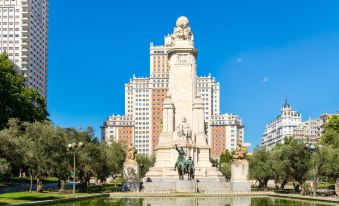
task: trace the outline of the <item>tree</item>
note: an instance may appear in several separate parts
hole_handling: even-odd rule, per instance
[[[10,172],[10,165],[7,161],[6,159],[2,158],[0,158],[0,175],[4,175]]]
[[[141,177],[145,177],[145,175],[149,169],[149,168],[154,166],[156,159],[154,155],[150,156],[149,156],[142,154],[137,154],[136,158],[137,160],[137,161],[141,167],[141,172],[140,170],[141,176]]]
[[[46,145],[46,149],[48,149],[49,153],[49,155],[45,158],[47,158],[46,165],[48,175],[57,177],[58,179],[58,187],[62,190],[63,190],[63,186],[68,176],[68,171],[67,150],[66,134],[65,129],[64,129],[60,127],[55,127],[54,125],[53,130],[53,134],[51,134],[48,138],[47,136],[48,141],[48,145]]]
[[[288,143],[286,143],[282,145],[278,145],[271,151],[272,165],[273,178],[275,181],[276,188],[279,188],[279,183],[280,185],[280,189],[284,189],[285,186],[291,178],[290,173],[290,161],[286,155],[285,157],[285,150],[287,146],[288,148]]]
[[[304,187],[304,183],[307,179],[309,174],[311,155],[311,153],[304,148],[306,148],[306,144],[301,141],[294,139],[293,139],[288,143],[284,145],[283,151],[285,156],[289,161],[289,165],[285,171],[287,170],[291,176],[297,183],[298,184],[294,184],[295,188],[295,190],[299,192],[300,191],[300,187]]]
[[[232,153],[228,150],[227,149],[220,155],[219,160],[219,169],[220,171],[228,181],[229,180],[231,179],[231,166],[233,158],[232,157]]]
[[[339,146],[339,115],[332,115],[329,120],[325,125],[325,131],[323,135],[321,137],[321,142],[322,144],[329,145],[334,148],[338,148]]]
[[[16,67],[8,58],[7,53],[2,53],[0,56],[0,129],[4,128],[10,118],[17,118],[21,121],[30,121],[28,122],[41,121],[46,120],[48,115],[46,108],[46,103],[44,98],[40,96],[37,90],[30,88],[25,86],[25,78],[21,75],[20,75],[15,71]]]
[[[41,192],[42,190],[42,183],[43,177],[52,172],[51,167],[55,165],[55,161],[59,159],[53,159],[53,155],[55,155],[55,152],[58,152],[56,146],[62,151],[62,144],[55,145],[55,141],[51,141],[51,139],[57,140],[55,133],[55,128],[50,122],[46,121],[44,122],[38,122],[30,123],[26,122],[23,124],[25,131],[23,137],[23,143],[25,155],[24,156],[24,162],[26,166],[31,179],[30,191],[32,190],[33,178],[36,177],[37,183],[37,190]]]
[[[256,147],[254,151],[252,156],[249,157],[249,174],[250,178],[256,179],[259,183],[259,188],[267,188],[267,184],[270,179],[273,178],[271,155],[270,151],[268,150],[264,147]]]
[[[321,170],[323,169],[325,174],[336,181],[335,186],[337,195],[339,195],[339,142],[339,115],[333,115],[325,125],[325,131],[323,135],[321,137],[321,143],[328,147],[328,148],[332,148],[332,152],[329,154],[320,155],[319,159],[322,155],[324,158],[328,158],[333,159],[328,163],[331,165],[327,165],[323,167],[325,168],[318,168]]]
[[[8,176],[19,173],[20,171],[23,167],[23,160],[24,152],[22,151],[23,147],[22,134],[22,130],[19,125],[17,119],[10,119],[8,123],[7,129],[4,129],[0,131],[0,156],[3,160],[4,168],[8,168],[6,173]]]
[[[105,147],[108,158],[107,163],[109,165],[110,171],[110,175],[114,176],[114,175],[118,174],[122,174],[123,168],[123,164],[126,158],[126,153],[122,145],[118,142],[112,142],[111,144]],[[103,144],[107,145],[106,143]]]

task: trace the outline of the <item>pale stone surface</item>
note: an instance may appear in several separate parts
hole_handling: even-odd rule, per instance
[[[250,192],[251,190],[251,186],[250,182],[248,178],[249,165],[247,160],[245,159],[235,159],[232,164],[231,167],[231,188],[233,192]]]
[[[193,181],[181,181],[177,180],[176,183],[176,192],[182,192],[193,193],[197,191],[197,183]]]
[[[123,165],[123,175],[126,182],[139,182],[140,176],[139,169],[140,171],[139,164],[135,161],[125,161]]]

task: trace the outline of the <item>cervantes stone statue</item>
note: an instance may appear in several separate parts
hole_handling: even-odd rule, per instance
[[[123,190],[126,191],[139,191],[140,185],[140,170],[138,162],[136,160],[136,155],[137,151],[131,142],[127,148],[126,155],[126,159],[123,165],[123,174],[125,182],[123,186]]]
[[[134,144],[130,143],[127,149],[126,160],[127,161],[136,161],[136,155],[137,151],[133,145]]]
[[[246,160],[246,156],[248,149],[244,146],[238,145],[236,149],[235,153],[233,156],[233,161],[231,167],[231,187],[233,192],[249,192],[251,191],[251,187],[250,182],[248,177],[249,165],[248,161]]]

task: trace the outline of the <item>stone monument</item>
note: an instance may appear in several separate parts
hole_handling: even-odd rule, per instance
[[[248,178],[249,164],[247,160],[246,159],[246,155],[248,150],[247,147],[242,146],[238,145],[236,149],[235,153],[233,156],[233,161],[231,167],[231,190],[234,192],[250,192],[251,190],[251,186],[250,182]]]
[[[170,67],[169,72],[169,90],[163,104],[163,115],[162,132],[159,137],[159,141],[156,150],[156,163],[146,174],[144,181],[145,188],[151,185],[150,182],[155,183],[160,182],[175,183],[178,179],[178,174],[174,169],[177,160],[178,154],[176,150],[176,145],[184,150],[187,156],[191,156],[195,166],[195,177],[198,182],[225,182],[225,179],[220,171],[216,167],[212,167],[210,160],[210,150],[205,129],[204,112],[204,104],[196,85],[196,60],[198,52],[194,45],[194,40],[188,18],[182,16],[177,19],[173,34],[166,37],[165,40],[166,46],[170,47],[167,53]]]
[[[126,191],[139,191],[140,185],[140,170],[138,162],[136,160],[136,155],[137,151],[131,142],[129,146],[128,144],[126,155],[126,159],[123,165],[123,176],[125,180],[125,182],[123,186],[123,190]]]

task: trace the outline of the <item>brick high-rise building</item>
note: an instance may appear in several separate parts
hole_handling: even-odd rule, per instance
[[[6,52],[11,60],[15,63],[19,72],[25,76],[27,85],[38,90],[42,96],[47,97],[47,76],[48,54],[48,0],[0,0],[0,14],[1,18],[0,23],[0,52]]]

